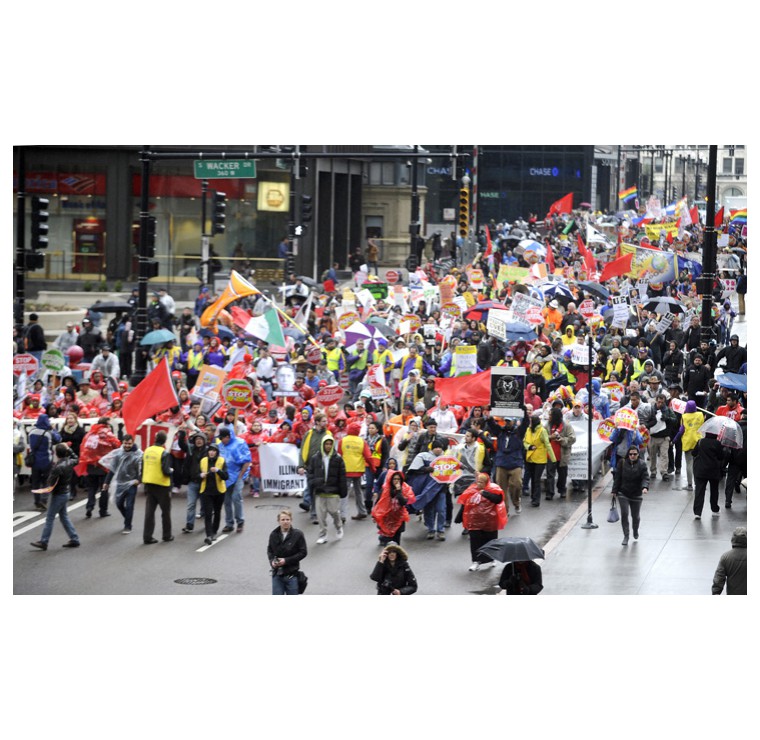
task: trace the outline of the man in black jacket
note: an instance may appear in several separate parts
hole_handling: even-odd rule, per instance
[[[714,575],[712,587],[712,595],[721,595],[725,584],[727,595],[747,595],[747,527],[736,527],[731,538],[732,549],[722,554]]]
[[[48,477],[48,486],[52,486],[51,495],[44,528],[40,540],[32,543],[32,546],[46,551],[57,514],[70,540],[62,546],[69,548],[75,548],[80,546],[80,541],[77,533],[67,513],[67,505],[74,476],[73,467],[77,462],[77,458],[65,443],[60,443],[55,446],[56,463],[52,468]]]
[[[300,568],[300,563],[307,555],[307,546],[303,532],[292,527],[292,512],[286,508],[279,511],[278,518],[278,526],[270,534],[267,550],[267,555],[272,571],[272,595],[298,595],[298,572]]]
[[[718,504],[719,494],[719,486],[728,457],[728,451],[717,438],[716,434],[707,433],[704,438],[699,441],[693,450],[695,488],[693,506],[694,516],[698,521],[701,517],[707,484],[710,483],[710,506],[714,517],[719,516],[720,509]]]
[[[696,354],[691,365],[684,371],[684,386],[689,400],[695,400],[698,406],[704,404],[708,390],[708,381],[710,378],[710,372],[703,364],[703,358],[701,354]]]
[[[431,418],[426,425],[426,431],[420,434],[413,448],[409,450],[407,457],[407,463],[404,470],[404,473],[408,472],[410,466],[417,454],[424,451],[430,451],[436,447],[440,447],[445,452],[449,446],[448,438],[442,436],[437,433],[437,422]]]
[[[735,334],[730,336],[729,345],[721,349],[718,353],[715,359],[716,365],[725,357],[726,361],[724,371],[728,373],[739,373],[742,365],[747,362],[747,350],[739,345],[739,336]]]
[[[348,489],[347,484],[345,464],[341,456],[335,452],[333,436],[324,436],[321,445],[321,453],[315,455],[309,460],[307,473],[310,489],[315,496],[316,512],[320,530],[317,544],[323,544],[327,542],[327,514],[332,517],[336,531],[336,539],[340,540],[343,536],[343,524],[340,513],[340,499],[346,498]]]
[[[690,325],[685,332],[683,348],[688,352],[699,347],[700,339],[701,335],[700,318],[699,316],[693,316]]]
[[[77,340],[77,344],[82,348],[83,354],[83,362],[91,363],[97,354],[103,342],[103,338],[100,329],[95,329],[90,319],[85,318],[82,322],[82,329]]]
[[[47,344],[45,340],[44,331],[38,322],[38,315],[32,312],[29,317],[29,322],[24,331],[25,347],[26,351],[36,357],[39,363],[43,352],[47,349]]]

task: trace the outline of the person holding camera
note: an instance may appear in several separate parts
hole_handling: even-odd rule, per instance
[[[408,555],[402,547],[394,542],[389,542],[380,554],[378,560],[370,576],[373,581],[377,582],[377,595],[410,595],[415,593],[418,587],[416,579],[408,562]]]
[[[63,547],[76,548],[80,546],[79,537],[68,515],[67,508],[72,482],[74,478],[73,466],[77,463],[77,458],[65,443],[58,443],[55,447],[56,462],[51,469],[48,478],[48,488],[51,496],[44,527],[40,540],[31,543],[32,546],[41,550],[47,550],[48,544],[52,531],[56,516],[58,516],[69,538],[68,542],[63,544]]]
[[[640,511],[643,500],[643,495],[649,492],[649,475],[646,463],[640,459],[640,454],[638,446],[630,446],[625,457],[618,460],[615,470],[612,489],[612,496],[620,495],[620,520],[624,534],[624,538],[621,544],[627,547],[629,540],[629,510],[631,516],[634,539],[638,539],[640,520]]]
[[[270,534],[267,550],[267,555],[272,571],[272,595],[298,595],[298,574],[300,567],[300,563],[307,555],[307,546],[303,532],[292,527],[292,514],[290,509],[282,508],[277,516],[278,526]]]

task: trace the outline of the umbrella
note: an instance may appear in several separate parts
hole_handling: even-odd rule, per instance
[[[312,288],[317,286],[317,281],[310,277],[302,275],[297,276],[302,282],[304,284]]]
[[[529,326],[525,324],[514,322],[505,324],[506,338],[512,342],[523,341],[530,342],[535,341],[538,337],[534,330]]]
[[[594,282],[580,281],[576,283],[578,287],[587,293],[597,296],[606,301],[610,294],[608,290],[598,283]]]
[[[546,247],[542,244],[534,240],[525,239],[520,241],[514,251],[518,254],[523,254],[527,251],[532,251],[541,256],[546,257]]]
[[[722,373],[724,374],[714,376],[719,385],[735,390],[746,392],[747,390],[747,375],[736,373]]]
[[[569,288],[566,284],[557,282],[552,282],[540,286],[539,289],[542,293],[544,297],[548,297],[551,299],[563,300],[568,302],[576,300]]]
[[[544,551],[538,546],[534,540],[528,537],[504,537],[490,541],[478,549],[477,553],[487,558],[504,563],[524,561],[538,559],[544,559]]]
[[[505,241],[513,241],[517,242],[521,241],[525,237],[524,233],[518,230],[517,232],[514,232],[500,238]]]
[[[88,310],[100,312],[131,312],[135,308],[125,301],[115,301],[111,302],[104,302],[91,305]]]
[[[503,304],[491,300],[487,300],[478,303],[464,313],[464,319],[480,321],[486,318],[489,310],[492,309],[508,310],[508,307]]]
[[[648,311],[651,311],[661,315],[668,313],[674,314],[679,313],[686,313],[686,306],[681,302],[673,298],[664,297],[657,297],[647,301],[642,307]]]
[[[378,327],[364,324],[360,322],[355,322],[345,330],[345,336],[346,346],[354,346],[358,340],[365,340],[365,347],[369,352],[373,352],[379,344],[387,344],[387,341]]]
[[[170,341],[174,341],[176,338],[173,332],[166,329],[160,329],[149,332],[145,335],[140,342],[141,346],[160,344]]]
[[[217,325],[217,332],[215,332],[210,328],[205,328],[200,331],[200,336],[204,337],[208,336],[209,337],[217,336],[217,337],[221,338],[225,337],[234,338],[235,334],[229,329],[221,325]]]
[[[743,432],[741,426],[734,420],[724,416],[712,416],[698,428],[698,433],[705,434],[710,433],[717,434],[718,439],[723,446],[736,449],[743,449]]]
[[[593,206],[589,203],[585,202],[581,203],[580,203],[578,207],[581,208],[591,209],[592,207]]]

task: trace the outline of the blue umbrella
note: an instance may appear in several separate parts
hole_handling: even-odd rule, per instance
[[[564,283],[557,282],[553,282],[542,285],[539,289],[545,297],[555,298],[564,297],[574,300],[574,296],[568,286]]]
[[[535,341],[538,337],[534,330],[528,325],[516,322],[510,322],[512,323],[507,323],[505,327],[507,339],[514,342],[519,341]]]
[[[534,240],[526,239],[520,241],[515,250],[516,254],[522,254],[527,251],[533,251],[542,257],[546,257],[546,246]]]
[[[736,373],[722,373],[724,374],[714,376],[719,385],[731,389],[746,392],[747,390],[747,375]]]
[[[173,332],[166,329],[159,329],[150,332],[145,335],[140,342],[141,346],[160,344],[175,340],[176,338]]]
[[[218,336],[219,338],[228,337],[232,339],[236,336],[229,328],[219,325],[217,327],[218,333],[215,333],[211,328],[205,328],[200,331],[200,336],[205,337],[209,337]]]

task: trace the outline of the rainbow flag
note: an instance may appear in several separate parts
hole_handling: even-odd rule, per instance
[[[729,221],[731,224],[738,223],[742,223],[746,224],[747,220],[747,209],[745,208],[736,211],[731,214]]]
[[[633,186],[625,190],[619,191],[618,195],[620,200],[625,201],[629,200],[637,196],[637,186]]]

